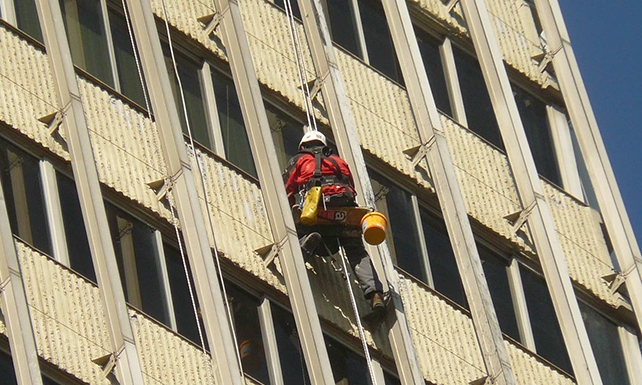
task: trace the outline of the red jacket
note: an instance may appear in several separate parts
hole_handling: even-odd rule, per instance
[[[345,194],[347,190],[353,197],[357,194],[354,189],[354,182],[347,163],[337,155],[332,154],[328,156],[322,156],[321,161],[322,187],[322,192],[324,196],[340,195]],[[316,162],[314,153],[303,151],[292,157],[284,175],[284,180],[286,177],[285,187],[290,203],[294,203],[294,195],[300,191],[307,189],[306,183],[314,177]],[[337,178],[337,170],[336,166],[339,166],[340,175],[344,177],[344,184]],[[323,177],[327,177],[328,181],[323,181]],[[346,185],[345,181],[349,182]]]

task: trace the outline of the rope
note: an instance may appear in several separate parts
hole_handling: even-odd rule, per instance
[[[162,4],[164,17],[163,17],[167,35],[171,59],[174,71],[178,84],[178,88],[187,129],[191,148],[194,153],[199,177],[203,186],[203,192],[207,216],[214,243],[215,264],[226,309],[226,314],[234,342],[236,357],[240,370],[240,374],[244,381],[246,381],[241,359],[240,350],[237,341],[237,336],[234,326],[233,318],[221,267],[219,254],[214,235],[214,231],[209,204],[204,176],[198,152],[195,145],[193,137],[187,109],[186,105],[185,96],[175,57],[168,20],[166,5],[165,0],[162,0]]]
[[[313,108],[310,91],[308,83],[304,81],[304,75],[307,71],[301,57],[301,46],[298,34],[296,30],[296,22],[292,11],[291,0],[284,0],[286,14],[288,18],[288,23],[292,46],[294,51],[297,68],[297,72],[301,86],[301,90],[303,97],[307,120],[310,128],[316,131],[318,128],[316,119],[313,112]]]
[[[375,376],[371,358],[366,340],[365,334],[358,309],[355,297],[350,282],[350,274],[346,264],[347,257],[344,248],[341,246],[339,238],[337,238],[344,272],[349,294],[357,325],[366,361],[371,379],[371,385],[377,385],[376,376]]]

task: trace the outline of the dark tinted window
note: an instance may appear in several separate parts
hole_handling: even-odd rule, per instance
[[[71,268],[85,277],[96,283],[96,278],[85,227],[80,204],[75,184],[73,180],[57,172],[57,182],[67,245],[70,263]]]
[[[363,54],[358,41],[357,27],[355,20],[355,16],[351,1],[341,0],[327,0],[327,9],[329,17],[328,22],[333,41],[350,52],[359,57],[363,58]]]
[[[445,114],[452,116],[452,112],[450,104],[448,91],[443,68],[441,58],[440,47],[441,43],[427,33],[415,27],[417,40],[424,65],[430,84],[431,89],[437,108]]]
[[[526,268],[520,266],[521,276],[524,292],[526,299],[531,326],[536,347],[537,353],[569,373],[573,372],[562,334],[556,315],[555,311],[545,280],[541,276]]]
[[[366,385],[370,384],[370,374],[364,357],[357,354],[327,335],[325,335],[326,346],[334,378],[335,384],[360,385]]]
[[[31,36],[40,42],[44,42],[40,26],[35,3],[35,0],[14,0],[14,4],[18,28]]]
[[[478,61],[453,45],[454,56],[467,120],[468,124],[468,128],[499,148],[504,150],[504,146],[491,102]]]
[[[284,384],[306,384],[310,383],[307,371],[305,367],[304,358],[301,348],[293,316],[288,312],[277,306],[272,305],[271,307],[280,361]]]
[[[113,41],[115,58],[119,80],[120,89],[121,93],[141,106],[146,107],[143,92],[143,88],[139,74],[129,33],[125,18],[122,14],[110,9],[109,14],[111,32]]]

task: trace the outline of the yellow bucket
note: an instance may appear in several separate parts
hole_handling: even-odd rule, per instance
[[[385,240],[386,236],[387,220],[385,216],[378,212],[374,211],[364,215],[361,221],[361,225],[364,238],[366,242],[372,245],[377,245],[381,243]]]

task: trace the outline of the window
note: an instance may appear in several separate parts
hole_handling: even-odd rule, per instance
[[[85,70],[107,84],[113,87],[114,83],[111,68],[111,63],[108,52],[107,38],[100,0],[60,0],[60,4],[63,15],[63,19],[68,38],[74,64]]]
[[[300,20],[302,19],[297,0],[290,0],[291,8],[294,15],[296,17]],[[285,1],[289,1],[287,0],[274,0],[274,3],[280,7],[284,10],[286,9]]]
[[[40,177],[39,161],[35,158],[7,142],[0,140],[0,164],[2,185],[12,233],[19,237],[27,243],[50,255],[52,251],[46,215],[46,211]]]
[[[467,302],[456,261],[449,237],[443,219],[437,217],[425,210],[421,213],[422,228],[426,246],[428,249],[429,260],[435,289],[460,305],[467,308]]]
[[[359,39],[359,30],[356,21],[358,17],[354,8],[355,2],[343,0],[326,0],[326,7],[328,15],[327,19],[331,35],[334,42],[360,58],[364,58],[363,50]]]
[[[178,333],[200,346],[201,342],[199,331],[199,325],[203,323],[197,320],[191,300],[191,293],[195,294],[193,297],[198,310],[198,301],[192,285],[193,280],[188,264],[187,269],[187,277],[186,275],[180,252],[175,248],[165,243],[164,248],[165,259],[167,267],[169,285],[171,289],[171,296],[176,324],[176,328]],[[207,345],[207,340],[203,334],[204,341]],[[192,288],[190,293],[190,285]]]
[[[420,244],[419,233],[416,224],[412,196],[376,174],[370,174],[373,175],[372,183],[374,192],[377,199],[377,209],[383,213],[388,219],[389,223],[388,239],[394,263],[404,270],[428,284],[428,274]]]
[[[507,271],[509,261],[501,257],[481,244],[477,243],[477,247],[482,263],[483,270],[485,275],[497,317],[502,331],[517,341],[521,340],[517,323]]]
[[[307,370],[305,367],[303,354],[301,348],[295,323],[293,316],[288,312],[277,306],[272,305],[271,309],[273,320],[283,380],[283,384],[306,384],[310,382]]]
[[[586,327],[589,338],[602,380],[605,385],[626,385],[630,384],[619,333],[617,325],[582,301],[578,301],[583,320]]]
[[[258,308],[260,305],[260,301],[234,285],[230,284],[226,282],[226,289],[230,306],[233,310],[233,317],[234,327],[236,334],[236,342],[238,346],[244,372],[256,379],[265,384],[269,384],[270,382],[263,344]]]
[[[520,265],[520,273],[527,304],[529,316],[537,353],[562,369],[571,374],[573,371],[552,301],[547,288],[544,278],[527,268]]]
[[[437,40],[421,29],[415,28],[415,32],[417,37],[417,41],[432,92],[437,108],[443,113],[452,117],[452,110],[450,105],[449,94],[444,73],[440,50],[440,44]]]
[[[62,213],[64,228],[66,237],[70,268],[92,281],[97,282],[83,218],[75,184],[73,180],[57,172],[57,179],[58,191]]]
[[[123,288],[127,302],[140,309],[149,315],[165,324],[170,325],[167,303],[163,281],[163,277],[160,257],[157,248],[157,240],[155,230],[110,204],[106,202],[105,207]]]
[[[275,147],[280,168],[283,170],[287,167],[288,160],[298,152],[298,145],[303,133],[302,125],[289,117],[283,112],[267,103],[265,103],[266,111],[274,145]]]
[[[230,77],[216,70],[212,70],[212,79],[216,101],[219,123],[225,151],[225,158],[252,176],[257,177],[257,173],[253,158],[240,104],[233,81]]]
[[[361,21],[363,26],[364,36],[368,53],[368,62],[369,64],[400,84],[404,84],[402,76],[388,27],[387,21],[380,0],[359,0],[359,10],[361,14]]]
[[[557,185],[562,186],[561,178],[557,163],[556,157],[547,116],[546,105],[541,101],[529,95],[517,87],[513,87],[513,91],[520,116],[535,163],[538,173]]]
[[[114,51],[114,58],[116,65],[117,76],[119,81],[120,92],[139,105],[146,108],[142,82],[139,76],[138,68],[134,54],[134,48],[132,45],[126,21],[124,15],[110,7],[109,10],[109,19]]]
[[[0,378],[2,378],[4,384],[9,385],[17,385],[18,383],[16,377],[15,372],[12,361],[11,356],[0,351]]]
[[[344,346],[331,337],[325,335],[324,337],[329,358],[332,369],[335,384],[340,385],[368,385],[370,382],[370,374],[364,357],[357,354]]]
[[[35,0],[15,0],[13,1],[17,22],[17,27],[40,42],[44,42],[44,41],[38,18]]]
[[[453,51],[464,105],[468,128],[499,148],[504,150],[504,146],[491,102],[479,64],[476,59],[467,54],[453,45]]]

